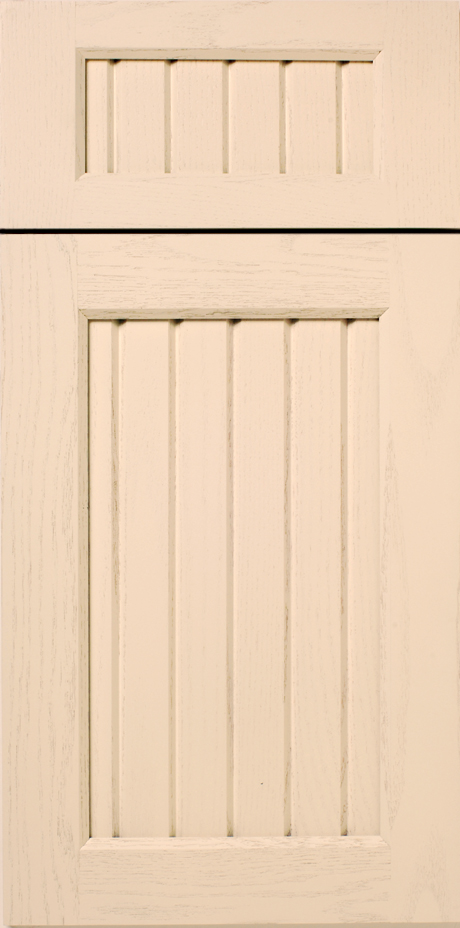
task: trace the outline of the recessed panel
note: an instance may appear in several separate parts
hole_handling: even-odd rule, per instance
[[[94,837],[252,837],[370,835],[379,833],[378,320],[232,320],[90,322],[90,456],[91,822]]]
[[[354,174],[369,175],[373,173],[374,97],[375,66],[373,61],[343,61],[226,60],[219,57],[214,60],[104,60],[90,59],[86,61],[86,172],[90,174],[217,175],[307,175]]]

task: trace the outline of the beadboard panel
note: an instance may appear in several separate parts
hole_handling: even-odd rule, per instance
[[[301,836],[379,833],[379,636],[378,565],[378,321],[135,321],[90,323],[90,507],[92,720],[92,821],[99,824],[93,836],[150,837]],[[343,770],[347,774],[348,792],[343,796]]]
[[[274,313],[252,321],[228,310],[229,318],[173,320],[171,291],[164,311],[147,309],[138,321],[113,308],[90,322],[78,306],[79,253],[84,235],[2,236],[3,360],[3,610],[5,874],[5,925],[265,924],[274,917],[287,924],[458,922],[460,909],[458,688],[459,388],[459,236],[389,235],[391,288],[387,310],[377,319],[362,315],[368,298],[367,260],[352,266],[363,283],[361,317],[310,318]],[[280,690],[278,652],[270,656],[270,642],[280,639],[281,570],[269,571],[274,549],[283,552],[285,626],[283,711],[273,711],[274,740],[284,751],[268,771],[271,802],[291,746],[281,827],[292,834],[230,836],[229,822],[272,828],[274,815],[260,785],[244,772],[253,747],[260,770],[273,746],[246,722],[263,718]],[[266,619],[271,638],[257,643],[247,606],[259,599],[245,572],[243,545],[257,573],[271,587]],[[185,773],[198,787],[202,745],[208,746],[220,775],[187,821]],[[344,275],[334,276],[336,241],[321,284],[321,255],[307,263],[307,275],[333,309]],[[170,792],[161,810],[148,795],[144,808],[152,837],[141,837],[145,822],[135,803],[147,780],[164,789]],[[244,641],[273,677],[272,691],[240,664]],[[222,754],[233,755],[227,767],[225,835],[172,836],[176,831],[222,829]],[[237,305],[248,311],[254,278],[249,259],[242,267]],[[226,643],[226,737],[215,735],[222,719],[222,655]],[[256,530],[244,509],[253,505],[265,533],[256,551],[248,543]],[[168,705],[167,726],[153,724],[152,699]],[[93,269],[93,295],[110,271],[87,257]],[[99,744],[87,723],[95,699],[99,706]],[[259,448],[268,464],[257,485],[252,466]],[[91,521],[99,521],[99,538],[88,551],[88,502]],[[213,667],[199,641],[205,633],[219,657]],[[183,677],[186,648],[201,685]],[[252,346],[268,325],[258,360],[250,365]],[[310,696],[314,690],[320,718],[331,723],[316,729]],[[199,706],[196,744],[186,737]],[[213,566],[212,577],[199,568],[203,551]],[[211,238],[203,236],[201,261],[206,264]],[[202,683],[217,694],[211,705],[204,701]],[[162,568],[162,580],[151,571],[152,553]],[[230,709],[245,699],[249,717]],[[280,269],[286,266],[281,237],[278,241]],[[133,744],[142,759],[142,772],[135,768]],[[378,544],[380,555],[378,578],[372,567]],[[227,587],[225,627],[222,588]],[[130,698],[117,699],[129,683]],[[119,280],[120,299],[129,278]],[[207,481],[190,480],[192,469]],[[273,378],[263,372],[269,358]]]
[[[380,70],[378,62],[317,62],[313,61],[139,60],[134,59],[106,60],[87,59],[86,64],[86,172],[90,174],[124,173],[141,174],[264,174],[290,173],[298,175],[340,173],[373,174],[374,90]]]
[[[460,153],[459,22],[454,2],[357,2],[323,7],[314,0],[270,0],[262,6],[248,2],[202,0],[175,8],[162,0],[105,3],[64,0],[43,2],[7,0],[3,6],[2,58],[7,79],[0,90],[2,122],[0,218],[1,228],[110,229],[246,228],[273,229],[421,227],[455,228],[460,225]]]

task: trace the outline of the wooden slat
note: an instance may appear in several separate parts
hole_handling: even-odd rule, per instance
[[[291,532],[292,552],[291,573],[292,753],[292,808],[291,833],[295,835],[339,835],[341,824],[340,776],[341,772],[341,641],[342,547],[341,527],[342,489],[341,432],[342,394],[347,385],[342,383],[342,360],[346,323],[338,321],[300,321],[291,326]]]
[[[267,924],[320,924],[385,922],[388,917],[388,901],[391,866],[389,846],[380,838],[287,838],[178,839],[174,841],[142,841],[91,839],[80,852],[81,919],[87,925],[131,925],[133,918],[133,900],[137,901],[136,924],[206,924],[210,925]]]
[[[285,68],[286,93],[286,173],[303,174],[335,174],[337,158],[337,89],[336,85],[337,65],[332,62],[291,62]]]
[[[392,921],[399,922],[409,915],[414,920],[453,921],[460,919],[460,885],[457,872],[460,855],[460,760],[459,743],[460,563],[459,552],[460,524],[460,334],[459,329],[460,235],[407,235],[393,236],[392,310],[379,325],[380,366],[381,582],[381,725],[382,747],[381,790],[381,834],[392,843]]]
[[[280,83],[281,65],[277,62],[236,61],[229,66],[229,118],[230,150],[229,173],[251,174],[263,172],[279,174],[280,168]]]
[[[301,229],[308,228],[382,228],[390,225],[394,215],[389,186],[373,177],[317,175],[305,177],[275,173],[259,173],[256,183],[251,169],[244,178],[241,173],[214,175],[170,175],[167,186],[164,178],[151,175],[148,179],[118,175],[116,183],[116,197],[112,177],[85,175],[75,187],[71,217],[74,228],[140,229],[217,228]],[[454,212],[446,208],[446,215],[452,216],[451,227],[455,226]],[[420,212],[416,215],[422,215],[424,196],[420,194]],[[410,209],[404,202],[400,209]]]
[[[373,101],[373,65],[369,62],[351,62],[341,66],[342,100],[342,173],[347,174],[371,174],[374,168],[373,140],[374,124]]]
[[[380,651],[379,524],[379,368],[378,322],[357,320],[348,324],[348,630],[348,834],[379,834],[380,718],[379,683]]]
[[[165,167],[165,63],[161,61],[122,61],[115,63],[114,76],[115,143],[115,173],[164,173]]]
[[[3,697],[4,919],[8,924],[78,924],[79,899],[76,877],[79,847],[88,839],[88,789],[87,664],[87,586],[80,565],[86,566],[87,553],[85,472],[87,467],[87,446],[78,428],[79,406],[85,414],[84,373],[80,372],[76,299],[76,248],[73,236],[25,235],[1,236],[2,291],[2,671]]]
[[[170,374],[169,322],[128,322],[120,327],[120,375],[119,502],[120,524],[120,834],[132,836],[167,836],[170,832],[171,802],[170,745],[169,536],[169,448]]]
[[[221,173],[223,166],[223,71],[225,64],[221,62],[191,61],[176,61],[171,67],[171,171],[179,173]]]
[[[218,234],[132,235],[90,234],[78,236],[79,254],[79,307],[89,315],[100,317],[161,315],[177,318],[218,317],[319,317],[380,315],[389,302],[388,239],[377,234],[331,235],[318,232],[313,234]]]
[[[285,409],[284,404],[284,322],[239,322],[234,329],[234,728],[235,747],[234,768],[234,835],[282,835],[284,831],[285,750],[284,745],[284,664],[285,631],[284,544],[285,525],[284,500],[285,461],[284,450]]]
[[[113,79],[114,67],[112,61],[94,60],[86,63],[86,172],[92,174],[104,174],[113,172]]]
[[[116,506],[114,474],[114,415],[116,411],[113,404],[114,382],[114,356],[117,350],[118,323],[92,322],[89,327],[89,453],[90,559],[89,563],[90,585],[90,663],[91,723],[90,727],[91,779],[91,834],[95,837],[112,837],[114,830],[113,792],[118,790],[118,777],[113,765],[114,751],[113,737],[117,735],[117,720],[114,716],[118,700],[118,674],[114,680],[113,647],[113,635],[118,633],[118,607],[116,598],[114,553],[117,549],[116,529]]]
[[[227,322],[183,322],[177,329],[177,402],[176,605],[177,778],[177,803],[176,832],[178,836],[223,836],[227,834],[227,440]]]

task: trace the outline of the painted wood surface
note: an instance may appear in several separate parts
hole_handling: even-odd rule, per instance
[[[165,2],[87,3],[82,0],[46,0],[38,8],[34,0],[3,3],[2,58],[7,79],[0,102],[5,142],[0,148],[2,183],[0,221],[3,228],[269,228],[458,227],[460,220],[460,137],[459,20],[453,3],[373,2],[323,8],[318,3],[271,0],[266,4],[201,1],[176,10]]]
[[[460,885],[457,874],[460,851],[460,803],[457,785],[460,775],[459,705],[459,606],[460,432],[457,401],[460,395],[459,235],[394,236],[393,240],[391,311],[379,323],[380,434],[381,654],[382,668],[381,691],[381,835],[392,844],[392,869],[391,910],[393,921],[412,920],[455,921],[460,913]]]
[[[3,672],[6,925],[264,922],[278,912],[289,924],[339,921],[452,923],[460,919],[458,542],[460,521],[458,398],[460,394],[459,236],[391,236],[391,299],[380,321],[302,320],[290,323],[274,318],[266,324],[283,330],[283,404],[289,394],[282,448],[298,440],[302,455],[315,434],[331,449],[327,467],[338,500],[337,432],[327,432],[322,378],[330,383],[329,423],[341,421],[341,456],[346,448],[347,546],[368,563],[376,533],[368,514],[379,509],[379,623],[380,770],[378,785],[375,770],[374,691],[368,689],[369,671],[375,665],[375,582],[366,587],[348,559],[347,624],[340,618],[341,668],[344,644],[366,695],[359,698],[350,691],[340,738],[365,761],[366,779],[380,790],[380,836],[89,837],[87,520],[87,319],[77,311],[78,251],[84,236],[3,236]],[[343,403],[344,343],[340,348],[341,408],[338,412],[337,378],[328,378],[315,349],[316,367],[300,352],[302,327],[317,326],[326,359],[338,358],[338,345],[327,343],[325,327],[347,328],[347,403]],[[153,327],[174,328],[167,319],[114,325],[109,318],[93,324],[119,336],[127,326],[147,326],[133,350],[131,407],[143,384],[160,374],[151,364],[148,334]],[[318,410],[309,406],[306,392],[286,377],[286,356],[292,369],[311,377],[318,370]],[[149,469],[147,432],[133,429],[132,454],[139,446],[138,479]],[[303,457],[283,473],[283,497],[292,499]],[[203,322],[203,326],[226,326],[226,357],[235,360],[229,343],[228,329],[265,326],[266,322]],[[349,763],[350,778],[339,777],[340,798],[366,797],[359,787],[353,794],[353,759]],[[321,731],[317,749],[336,763],[336,742]],[[379,455],[379,499],[377,505],[370,474]],[[177,525],[172,491],[168,491],[168,523]],[[295,490],[303,505],[320,506],[305,491]],[[148,683],[144,663],[131,691]],[[132,596],[142,578],[131,561]],[[358,641],[368,650],[361,665],[355,660]],[[367,500],[365,510],[356,504],[358,482]],[[137,551],[151,528],[142,519]],[[292,521],[286,537],[305,541]],[[378,436],[375,434],[378,329]],[[226,417],[234,432],[227,379]],[[287,665],[294,682],[293,637]],[[169,397],[172,395],[171,338],[169,339]],[[207,365],[199,365],[199,383],[207,383]],[[295,764],[288,770],[293,798]],[[175,447],[168,436],[168,467]],[[169,402],[168,435],[175,420]],[[328,798],[324,814],[337,816]],[[328,710],[337,719],[332,691]],[[289,603],[293,598],[293,583],[284,592]],[[106,374],[114,382],[113,356]],[[227,486],[227,508],[235,504]],[[328,577],[337,575],[331,559]]]
[[[384,921],[388,908],[390,857],[388,845],[378,838],[316,838],[308,840],[293,838],[269,839],[258,838],[210,839],[203,841],[181,838],[173,848],[170,842],[90,839],[80,853],[81,923],[106,925],[151,924],[225,924],[284,923],[288,924]],[[181,873],[180,892],[174,874]]]
[[[378,86],[379,69],[372,61],[358,62],[274,61],[136,60],[123,58],[119,60],[86,60],[86,172],[95,175],[118,173],[151,174],[295,174],[373,174],[373,135],[378,113],[374,110],[374,87]]]
[[[208,321],[90,322],[90,589],[93,837],[179,837],[379,834],[379,824],[378,395],[378,321]]]
[[[4,924],[78,923],[78,891],[76,879],[79,849],[89,837],[88,705],[87,458],[85,423],[87,324],[84,319],[79,329],[76,299],[76,240],[69,236],[26,236],[1,237],[3,337],[2,384],[2,605],[3,765]]]
[[[337,174],[339,165],[338,148],[341,108],[338,83],[341,66],[334,62],[291,62],[285,69],[285,92],[286,174]]]
[[[187,322],[175,326],[176,380],[175,476],[176,482],[176,552],[175,623],[176,659],[175,663],[176,733],[176,836],[210,836],[228,834],[227,795],[230,759],[227,752],[228,724],[228,662],[227,647],[229,604],[227,549],[228,473],[228,324],[224,322]]]
[[[119,522],[119,677],[117,695],[119,702],[119,794],[119,835],[170,835],[172,827],[172,798],[170,794],[170,771],[173,758],[169,722],[171,693],[170,664],[171,657],[170,546],[170,424],[174,400],[171,388],[171,356],[169,323],[162,322],[154,328],[141,324],[117,324],[118,352],[117,358],[119,435],[117,473]],[[138,408],[141,397],[144,423],[133,412]],[[147,420],[150,424],[148,442],[143,425]]]
[[[290,436],[291,457],[290,478],[291,559],[289,600],[291,629],[290,652],[292,699],[290,724],[292,733],[291,762],[291,834],[338,835],[342,833],[342,795],[341,780],[344,757],[342,689],[346,681],[346,663],[342,661],[342,603],[345,593],[343,518],[345,463],[342,452],[343,431],[346,421],[343,408],[346,401],[346,356],[347,322],[306,320],[290,325],[291,377],[291,403]]]
[[[113,66],[114,92],[113,106],[115,131],[114,136],[114,157],[112,170],[116,173],[163,173],[167,167],[167,160],[170,147],[170,129],[169,110],[167,103],[170,90],[169,75],[165,61],[119,60]],[[87,61],[87,70],[97,62]],[[88,162],[85,170],[92,172]]]
[[[380,684],[379,676],[380,650],[379,513],[379,352],[378,325],[369,320],[353,320],[348,326],[347,363],[347,549],[347,698],[348,714],[347,791],[348,797],[347,832],[354,835],[377,834],[380,829],[379,787],[380,763]]]
[[[305,235],[273,233],[269,235],[248,234],[190,235],[86,235],[79,238],[78,304],[81,310],[90,318],[168,318],[328,318],[379,317],[389,304],[388,238],[381,235],[337,235],[315,234]]]

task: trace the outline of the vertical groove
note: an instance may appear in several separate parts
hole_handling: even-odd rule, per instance
[[[343,100],[342,77],[342,62],[336,62],[336,174],[343,174]]]
[[[114,173],[114,162],[115,158],[114,151],[115,146],[114,105],[114,80],[115,62],[110,59],[107,63],[107,173]]]
[[[165,147],[165,173],[171,173],[171,159],[172,137],[172,121],[171,82],[171,73],[172,61],[164,61],[165,68],[164,75],[164,117],[165,123],[164,127]]]
[[[279,169],[281,174],[286,174],[286,62],[280,61],[279,64]]]
[[[348,323],[345,319],[340,323],[341,327],[341,584],[342,588],[341,599],[342,606],[341,613],[341,781],[340,785],[341,793],[341,835],[347,835],[348,831],[348,563],[347,558],[348,552],[348,435]]]
[[[227,474],[227,837],[233,836],[234,826],[234,716],[233,671],[233,592],[234,574],[233,561],[234,531],[233,512],[234,506],[233,495],[233,344],[234,324],[230,320],[227,324]]]
[[[292,325],[288,320],[284,325],[284,387],[285,405],[284,418],[285,422],[284,475],[284,530],[285,534],[284,545],[285,603],[284,652],[284,738],[285,772],[284,817],[284,835],[291,835],[291,703],[292,693],[291,670],[291,622],[290,618],[291,608],[291,337]]]
[[[119,687],[120,670],[119,665],[120,608],[119,597],[119,574],[120,566],[119,543],[119,391],[119,366],[120,362],[119,339],[119,323],[114,321],[111,325],[112,343],[112,552],[113,556],[112,591],[112,836],[118,838],[120,831],[119,811],[120,807],[120,767],[119,762],[120,742]]]
[[[169,323],[169,684],[170,690],[169,746],[170,754],[170,836],[174,837],[176,833],[176,680],[176,621],[175,594],[176,572],[175,568],[176,548],[176,465],[175,461],[176,451],[176,338],[177,326],[174,321]]]
[[[222,64],[222,127],[222,168],[224,174],[229,174],[229,61],[223,61]]]

